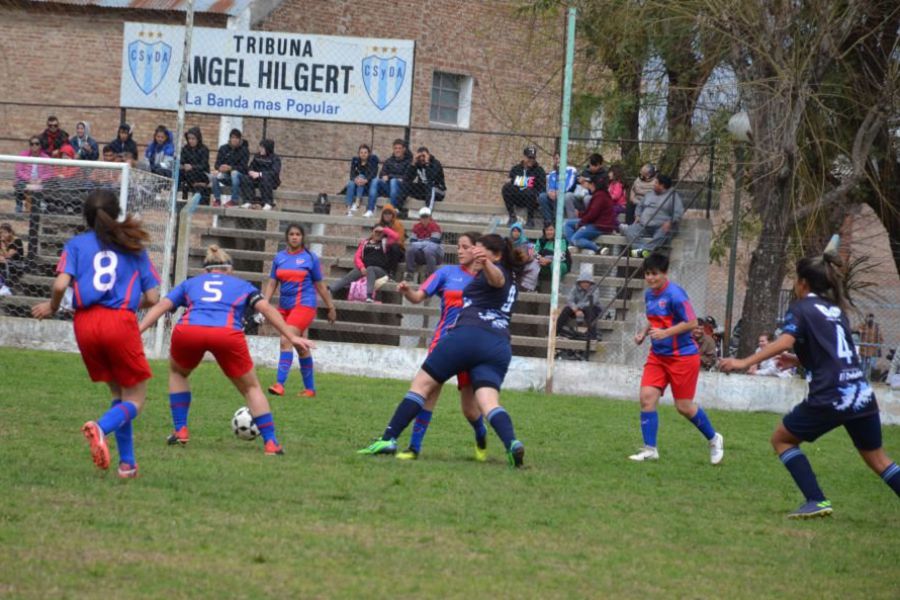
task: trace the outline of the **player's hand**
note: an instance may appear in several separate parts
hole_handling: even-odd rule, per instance
[[[192,165],[188,164],[183,164],[182,166],[183,170],[188,171],[192,170]]]
[[[786,370],[800,366],[799,358],[794,354],[785,352],[776,357],[776,364],[780,370]]]
[[[405,294],[410,288],[409,283],[405,281],[402,281],[397,284],[397,291]]]
[[[257,313],[252,317],[254,322],[258,325],[262,325],[266,320],[264,315],[261,313]]]
[[[367,270],[364,266],[362,269],[360,269],[361,276],[366,276],[367,274]]]
[[[295,335],[293,335],[288,338],[291,344],[295,347],[299,347],[304,349],[309,350],[315,349],[316,345],[308,339]]]
[[[743,360],[732,358],[723,358],[718,361],[718,367],[720,371],[728,373],[735,371],[744,370],[746,367]]]
[[[643,342],[646,336],[645,332],[641,331],[641,332],[636,333],[634,337],[634,341],[637,345],[641,345]]]
[[[328,309],[327,315],[327,319],[330,324],[334,324],[337,319],[337,315],[336,308],[333,306]]]
[[[485,249],[481,247],[477,246],[472,249],[472,254],[474,261],[481,266],[483,266],[487,259],[487,253]]]
[[[52,317],[53,313],[50,301],[45,301],[33,306],[31,312],[33,317],[39,320]]]
[[[661,329],[655,328],[650,330],[649,337],[653,340],[658,341],[666,339],[670,336],[668,329]]]

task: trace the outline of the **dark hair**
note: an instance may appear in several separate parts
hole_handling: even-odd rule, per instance
[[[522,271],[527,259],[526,251],[524,249],[514,249],[512,241],[497,234],[487,234],[480,237],[476,242],[480,244],[487,250],[492,252],[501,254],[501,264],[511,272],[516,282],[520,279]]]
[[[842,272],[843,264],[839,257],[830,253],[819,256],[802,258],[797,264],[796,273],[798,278],[806,281],[811,291],[819,296],[828,300],[842,309],[846,310],[850,301],[845,285],[844,277]]]
[[[481,238],[481,234],[473,231],[469,231],[459,234],[458,239],[465,237],[469,239],[473,245],[477,243]]]
[[[653,253],[643,261],[643,268],[644,272],[650,271],[654,271],[667,274],[669,266],[669,258],[665,255],[661,253]]]
[[[229,137],[236,137],[240,139],[242,138],[242,131],[236,128],[234,128],[229,132]]]
[[[369,145],[364,143],[362,144],[360,144],[358,148],[358,151],[364,148],[371,154],[371,149]]]
[[[287,226],[285,230],[285,241],[288,242],[288,237],[292,229],[296,229],[300,232],[302,237],[300,247],[305,249],[305,230],[303,226],[299,223],[295,222],[290,222]]]
[[[127,123],[124,122],[119,125],[117,133],[123,131],[127,132],[130,136],[131,132],[131,126]]]
[[[102,153],[115,153],[114,149],[109,145],[104,145],[102,149]]]
[[[553,227],[555,232],[555,223],[553,222],[546,222],[543,227],[542,230],[542,236],[546,239],[548,239],[546,233],[548,228]]]
[[[590,165],[594,166],[603,165],[604,159],[602,155],[598,153],[594,153],[589,156],[588,160]]]
[[[1,224],[0,225],[0,231],[5,231],[10,234],[15,235],[15,233],[12,227],[9,223],[3,223]]]
[[[615,175],[617,181],[624,183],[625,174],[624,169],[620,164],[615,164],[610,167],[609,172],[610,176]]]
[[[671,177],[663,174],[659,174],[656,178],[657,182],[661,185],[666,189],[670,189],[673,183]]]
[[[164,133],[168,136],[168,130],[164,125],[160,125],[155,129],[154,136],[154,138],[157,133]]]
[[[46,118],[48,122],[53,121],[57,121],[58,123],[59,119],[54,115],[50,115]]]
[[[430,153],[427,147],[423,146],[421,146],[417,148],[416,152],[423,152]]]
[[[772,333],[766,332],[760,333],[760,337],[765,337],[768,342],[769,342],[773,341],[774,337]]]
[[[150,240],[150,235],[142,229],[140,222],[128,214],[123,222],[117,222],[120,210],[118,197],[110,190],[98,189],[89,193],[85,202],[83,211],[86,223],[95,233],[101,242],[106,245],[116,245],[129,252],[136,253],[141,252],[144,248],[144,243]]]
[[[392,142],[392,146],[395,145],[402,145],[405,149],[407,146],[407,144],[405,140],[401,138],[397,138]]]

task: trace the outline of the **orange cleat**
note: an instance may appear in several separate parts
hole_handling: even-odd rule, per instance
[[[285,392],[283,385],[279,383],[276,383],[268,388],[268,392],[273,395],[279,396],[283,396]]]
[[[138,468],[137,464],[132,465],[127,463],[120,463],[117,470],[117,474],[119,478],[124,479],[136,478],[138,475]]]
[[[264,451],[267,456],[283,455],[284,453],[283,449],[281,445],[271,441],[265,443]]]
[[[177,445],[175,444],[185,445],[190,441],[189,432],[186,426],[185,426],[173,432],[167,439],[168,445]]]
[[[95,421],[88,421],[82,426],[81,430],[90,445],[90,449],[93,461],[98,468],[105,470],[109,469],[110,461],[110,455],[103,431],[102,431]]]
[[[303,390],[302,392],[298,393],[298,397],[304,397],[311,398],[316,397],[316,391],[314,390],[310,390],[306,389],[308,390]]]

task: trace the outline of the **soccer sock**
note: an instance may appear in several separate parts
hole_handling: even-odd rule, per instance
[[[474,431],[476,442],[479,448],[484,448],[486,444],[487,429],[484,423],[484,418],[480,415],[474,420],[468,420]]]
[[[698,408],[697,412],[694,417],[690,419],[690,422],[694,424],[706,438],[707,440],[711,440],[715,435],[715,431],[705,412],[704,412],[702,408]]]
[[[895,463],[891,463],[880,475],[884,482],[900,497],[900,467]]]
[[[192,397],[190,391],[184,391],[186,392],[170,393],[170,410],[172,415],[173,425],[176,431],[187,425],[189,411]]]
[[[277,443],[273,418],[271,413],[265,413],[265,414],[254,417],[254,422],[259,430],[265,442],[272,442]]]
[[[497,407],[488,414],[488,420],[490,424],[502,441],[507,451],[509,450],[512,442],[516,440],[515,434],[512,421],[510,417],[503,407]]]
[[[277,383],[283,385],[287,380],[293,361],[293,350],[283,351],[280,353],[277,371]]]
[[[97,424],[105,435],[116,430],[124,424],[130,421],[136,417],[138,412],[136,406],[130,402],[120,402],[115,404],[98,419]]]
[[[655,411],[646,412],[642,411],[640,414],[640,422],[644,445],[646,446],[655,448],[657,444],[658,422],[658,413]]]
[[[386,440],[397,439],[409,424],[424,408],[425,398],[415,392],[409,391],[398,406],[382,436],[382,440]]]
[[[410,448],[414,450],[418,454],[421,450],[421,446],[432,417],[432,411],[422,409],[415,418],[410,444]]]
[[[134,455],[133,430],[131,420],[129,420],[115,430],[115,437],[120,458],[120,462],[132,465],[136,464]],[[111,404],[112,408],[123,402],[119,399],[114,399]]]
[[[314,367],[313,358],[311,355],[306,357],[299,357],[299,364],[304,386],[306,390],[315,391],[314,374]]]
[[[807,501],[823,501],[826,499],[817,482],[816,477],[806,456],[798,447],[792,447],[781,454],[779,458],[790,473],[796,484],[804,495]]]

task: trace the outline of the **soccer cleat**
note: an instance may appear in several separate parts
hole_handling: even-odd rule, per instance
[[[487,458],[487,449],[486,439],[476,442],[474,454],[474,460],[477,462],[486,462]]]
[[[138,475],[138,465],[136,464],[132,465],[127,463],[120,463],[117,470],[117,474],[119,478],[124,479],[136,478]]]
[[[406,461],[413,460],[417,460],[419,456],[419,453],[411,447],[406,450],[407,451],[400,452],[395,455],[395,458]]]
[[[720,464],[724,456],[724,439],[722,435],[718,433],[716,433],[712,440],[709,441],[710,455],[710,461],[712,465],[716,465]]]
[[[507,453],[507,456],[510,467],[519,468],[523,466],[525,451],[524,445],[519,440],[513,440]]]
[[[95,421],[87,421],[81,429],[84,436],[88,440],[93,461],[98,468],[105,470],[109,469],[110,461],[110,455],[103,431],[102,431]]]
[[[316,392],[317,391],[313,390],[306,389],[298,393],[298,397],[301,397],[312,398],[316,397]]]
[[[266,456],[279,456],[284,455],[283,447],[279,444],[273,441],[267,441],[264,447],[264,451]]]
[[[268,388],[268,392],[273,395],[279,396],[283,396],[285,392],[284,387],[281,383],[275,383]]]
[[[175,444],[185,445],[190,441],[189,432],[186,426],[174,431],[167,439],[168,445],[177,445]]]
[[[829,516],[833,513],[831,502],[826,499],[821,501],[810,501],[805,503],[796,510],[788,515],[788,519],[810,519]]]
[[[368,446],[357,451],[357,454],[365,455],[394,454],[397,452],[397,444],[395,439],[386,440],[378,439]]]
[[[657,448],[648,446],[643,446],[638,452],[628,457],[631,461],[641,462],[659,459],[659,454]]]

